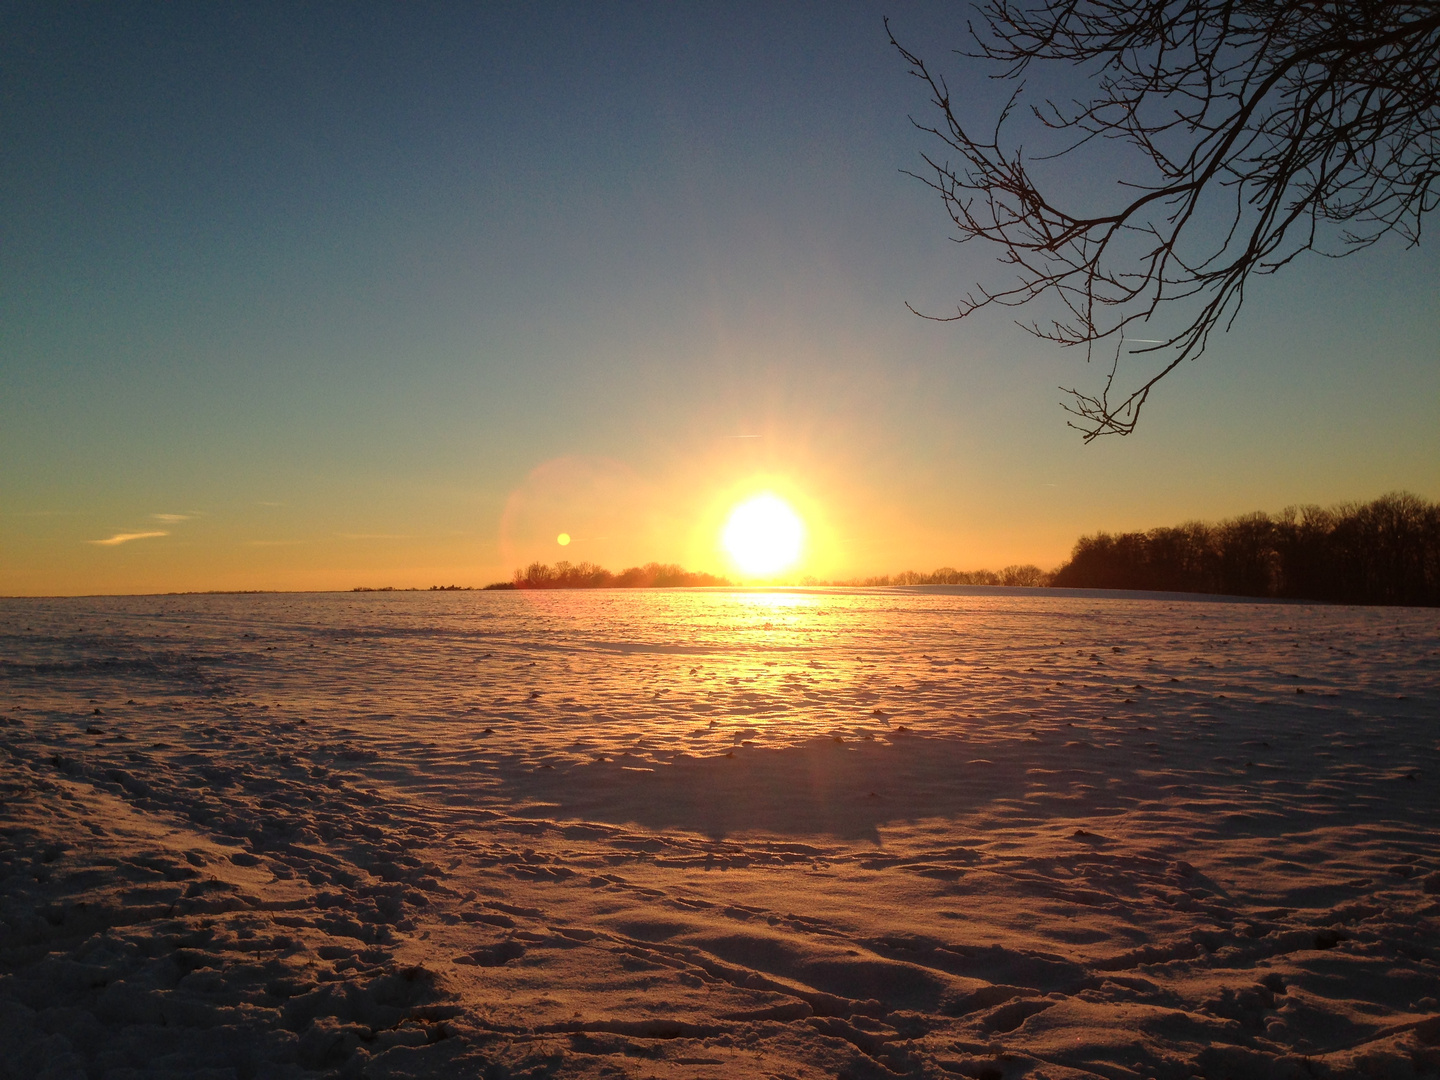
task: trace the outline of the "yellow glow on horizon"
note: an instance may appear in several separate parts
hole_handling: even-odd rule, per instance
[[[764,492],[746,499],[732,510],[721,534],[722,546],[739,569],[749,576],[768,577],[790,568],[798,562],[804,545],[806,529],[804,523],[788,502],[771,492]]]

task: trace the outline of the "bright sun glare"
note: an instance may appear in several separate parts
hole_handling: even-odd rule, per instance
[[[740,504],[731,512],[722,534],[723,546],[738,567],[745,573],[757,576],[767,576],[788,568],[799,559],[805,532],[803,522],[789,504],[775,494],[765,493],[750,498]]]

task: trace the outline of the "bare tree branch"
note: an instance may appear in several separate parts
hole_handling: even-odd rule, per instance
[[[915,124],[945,148],[914,175],[940,195],[961,242],[980,238],[1000,246],[1000,264],[1014,269],[1013,283],[994,289],[978,285],[942,320],[958,320],[990,305],[1016,307],[1044,299],[1059,305],[1049,318],[1019,324],[1037,336],[1067,346],[1114,346],[1114,362],[1098,394],[1068,388],[1070,421],[1087,442],[1103,434],[1129,434],[1156,383],[1186,360],[1200,356],[1216,326],[1229,329],[1252,274],[1273,274],[1307,250],[1337,257],[1371,245],[1391,233],[1418,244],[1423,217],[1440,197],[1440,0],[1053,0],[1028,4],[985,0],[967,59],[999,63],[999,78],[1017,83],[988,136],[972,135],[942,78],[890,33],[890,42],[927,89],[938,120]],[[1104,139],[1126,147],[1151,174],[1144,182],[1117,182],[1118,206],[1089,214],[1069,208],[1030,169]],[[1057,153],[1031,156],[1003,146],[1002,135],[1018,104],[1025,74],[1039,61],[1079,68],[1094,77],[1094,97],[1064,106],[1048,100],[1029,111],[1041,128],[1067,140]],[[1182,311],[1179,327],[1141,349],[1125,349],[1127,331],[1163,311]],[[1154,354],[1159,369],[1135,384],[1120,385],[1122,354]]]

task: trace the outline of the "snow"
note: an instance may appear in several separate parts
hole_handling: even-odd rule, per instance
[[[0,1076],[136,1076],[1135,1077],[1408,1076],[1440,1072],[1440,612],[1037,590],[913,588],[214,596],[0,600]]]

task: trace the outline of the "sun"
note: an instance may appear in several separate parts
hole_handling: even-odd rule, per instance
[[[753,496],[736,506],[729,516],[721,536],[722,544],[738,568],[747,574],[760,577],[773,575],[794,565],[799,560],[805,537],[805,524],[788,503],[778,496],[768,492]]]

